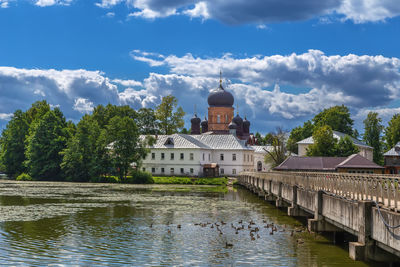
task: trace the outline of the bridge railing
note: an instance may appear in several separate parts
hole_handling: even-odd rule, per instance
[[[400,211],[400,186],[399,184],[400,176],[390,175],[363,174],[341,173],[306,172],[283,172],[272,171],[270,172],[240,172],[241,177],[247,176],[270,180],[302,188],[316,191],[321,190],[352,200],[373,200],[385,207],[396,211]]]

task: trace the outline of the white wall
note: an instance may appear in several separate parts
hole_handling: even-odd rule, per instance
[[[208,154],[212,160],[211,150],[199,149],[151,149],[151,152],[147,156],[142,165],[142,170],[144,167],[146,171],[151,172],[155,175],[173,175],[180,176],[178,175],[193,176],[202,176],[202,169],[201,165],[204,164],[210,163]],[[170,154],[174,152],[174,158],[172,161]],[[181,153],[185,154],[184,155],[184,159],[179,158]],[[185,169],[183,175],[180,170],[181,168]],[[152,159],[152,153],[155,153],[155,159]],[[164,160],[161,159],[161,154],[164,153]],[[193,153],[193,160],[190,159],[190,154]],[[191,168],[193,169],[193,173],[189,173]],[[174,168],[174,173],[171,172],[171,168]],[[152,172],[152,168],[155,168],[154,172]],[[162,172],[162,168],[164,168],[164,173]],[[203,158],[203,153],[204,155],[204,161]]]
[[[262,163],[262,170],[260,171],[269,171],[271,169],[271,165],[264,162],[264,157],[265,159],[266,152],[264,153],[255,152],[254,155],[254,165],[253,167],[256,172],[257,170],[257,165],[259,161]]]
[[[254,150],[213,150],[213,162],[218,164],[220,169],[220,175],[237,176],[240,172],[245,171],[254,171]],[[224,156],[224,160],[220,160],[220,156],[222,153]],[[236,160],[233,160],[233,154],[236,154]],[[223,175],[221,169],[223,169]]]

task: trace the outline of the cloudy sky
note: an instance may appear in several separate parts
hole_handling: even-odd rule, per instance
[[[225,88],[233,93],[241,115],[246,116],[252,123],[252,131],[268,132],[278,126],[290,129],[301,124],[325,107],[344,103],[350,108],[358,128],[362,133],[362,121],[370,110],[377,110],[386,121],[395,113],[400,112],[400,9],[398,0],[194,0],[0,0],[0,129],[4,126],[16,109],[27,109],[34,100],[46,99],[51,105],[60,107],[68,119],[76,121],[98,104],[126,104],[135,108],[156,106],[164,95],[174,94],[187,113],[186,122],[192,116],[195,103],[200,116],[206,115],[208,92],[218,86],[219,71],[222,70]]]

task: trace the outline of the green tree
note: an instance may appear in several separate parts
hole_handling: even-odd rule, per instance
[[[144,135],[148,135],[149,134],[153,135],[158,134],[159,130],[159,127],[157,119],[154,110],[149,108],[142,108],[138,110],[136,122],[139,129],[139,132]]]
[[[298,147],[297,142],[298,142],[313,135],[314,126],[311,121],[307,120],[303,125],[304,126],[299,126],[293,129],[290,134],[289,138],[287,142],[287,146],[288,150],[294,153],[298,154]]]
[[[257,131],[255,135],[256,143],[256,144],[261,146],[264,145],[264,139],[260,133],[258,132]]]
[[[354,144],[350,137],[351,136],[346,135],[339,140],[335,146],[335,156],[340,157],[347,157],[353,154],[357,154],[359,151],[358,147]]]
[[[17,110],[3,131],[0,141],[0,160],[5,172],[11,177],[16,177],[25,171],[24,164],[23,164],[26,159],[25,156],[25,139],[28,134],[29,126],[26,114],[20,110]]]
[[[378,113],[374,112],[369,112],[366,119],[363,121],[364,125],[364,132],[363,139],[366,144],[374,148],[373,155],[373,159],[375,163],[383,165],[383,156],[382,154],[383,150],[381,137],[383,129],[384,129],[383,125],[381,124],[382,120],[378,117]]]
[[[148,151],[145,147],[144,141],[140,140],[139,132],[137,127],[132,118],[126,117],[122,117],[116,116],[110,120],[110,123],[107,127],[107,141],[109,142],[111,157],[121,179],[127,176],[128,171],[133,163],[139,168],[142,160],[147,155]]]
[[[100,174],[100,170],[97,166],[98,162],[98,158],[96,156],[97,144],[101,131],[96,120],[92,117],[88,115],[84,115],[77,126],[76,133],[73,138],[70,139],[67,144],[67,148],[62,152],[63,156],[63,160],[61,164],[61,168],[67,180],[72,181],[88,181],[92,178],[98,177]]]
[[[396,145],[396,143],[400,141],[400,114],[394,114],[390,121],[389,120],[388,125],[385,130],[385,133],[386,149],[389,149]]]
[[[60,152],[65,149],[67,141],[69,137],[66,128],[66,121],[60,110],[58,108],[48,111],[41,119],[37,119],[36,123],[34,123],[27,138],[26,160],[26,164],[29,174],[36,180],[60,180],[61,178],[60,165],[62,161],[62,156]]]
[[[333,136],[332,128],[330,126],[326,125],[315,130],[312,136],[313,136],[314,143],[307,148],[307,156],[333,156],[335,155],[336,145],[337,141]]]
[[[275,133],[270,133],[271,135],[271,144],[270,142],[271,149],[264,149],[266,153],[265,157],[264,159],[265,163],[269,164],[273,167],[275,167],[279,165],[285,160],[287,155],[287,151],[285,143],[287,132],[282,129],[283,128],[278,127]]]
[[[123,117],[128,117],[134,120],[138,118],[138,115],[136,111],[130,107],[126,105],[124,106],[118,106],[110,104],[106,105],[108,106],[99,105],[94,108],[92,115],[97,122],[100,128],[103,129],[110,123],[110,120],[116,116]]]
[[[329,125],[332,130],[338,131],[349,135],[354,137],[353,124],[353,120],[351,119],[349,110],[346,106],[343,105],[339,106],[335,106],[325,109],[314,117],[313,122],[315,127],[318,128],[322,126]]]
[[[160,105],[158,105],[155,111],[156,118],[160,121],[160,131],[164,134],[169,135],[175,133],[184,126],[184,122],[183,117],[185,113],[181,107],[177,107],[177,100],[174,96],[170,95],[162,98],[162,101]]]

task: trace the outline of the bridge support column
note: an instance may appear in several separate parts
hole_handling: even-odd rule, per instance
[[[322,214],[322,204],[324,191],[317,191],[317,193],[315,196],[315,206],[314,211],[315,211],[313,219],[308,219],[308,230],[314,232],[333,232],[340,231],[338,228],[331,224],[330,224],[324,220],[324,218]]]
[[[372,257],[371,253],[373,245],[373,241],[371,239],[371,232],[372,210],[373,202],[369,201],[358,201],[358,219],[359,223],[358,240],[357,242],[349,242],[349,251],[350,257],[354,260],[365,260]]]
[[[297,191],[298,187],[296,185],[292,187],[292,192],[293,200],[290,207],[288,207],[288,214],[289,216],[298,217],[310,217],[310,215],[306,212],[299,208],[299,207],[297,204]]]
[[[276,207],[280,208],[284,207],[288,207],[288,204],[283,200],[282,195],[282,182],[279,182],[278,193],[278,195],[275,202]]]

